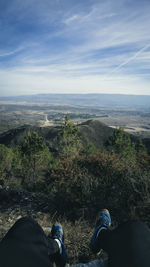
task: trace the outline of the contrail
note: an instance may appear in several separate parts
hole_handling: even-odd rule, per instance
[[[0,57],[4,57],[12,55],[22,50],[24,48],[20,47],[12,51],[1,54],[0,53]]]
[[[119,70],[121,67],[126,65],[133,60],[140,54],[145,50],[150,47],[150,43],[146,45],[132,56],[132,57],[128,59],[122,63],[109,73],[110,74],[111,74]],[[107,77],[108,79],[108,76]]]

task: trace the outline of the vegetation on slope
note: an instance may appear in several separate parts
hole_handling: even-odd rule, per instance
[[[99,206],[107,205],[107,207],[120,209],[124,207],[126,209],[131,209],[139,203],[148,199],[149,193],[149,163],[150,159],[141,141],[135,144],[131,141],[130,136],[121,129],[115,130],[107,142],[107,149],[100,148],[96,147],[92,144],[88,144],[86,147],[82,145],[82,140],[79,134],[79,128],[70,121],[67,115],[65,121],[62,125],[61,131],[57,137],[57,153],[52,153],[46,144],[45,140],[34,131],[27,132],[21,145],[9,148],[4,145],[0,145],[0,157],[1,161],[0,170],[0,182],[2,186],[19,187],[45,195],[54,200],[56,204],[56,208],[64,212],[70,212],[77,208],[85,207],[90,208]]]
[[[25,134],[24,139],[20,144],[9,148],[3,144],[0,145],[0,182],[1,188],[13,188],[19,190],[27,190],[35,194],[39,199],[44,197],[48,200],[48,204],[52,213],[56,213],[68,219],[68,226],[74,221],[73,228],[77,224],[77,220],[83,219],[92,226],[97,212],[100,209],[106,207],[111,211],[118,221],[138,216],[137,209],[140,205],[144,205],[149,202],[150,182],[150,157],[141,141],[134,143],[130,138],[130,136],[121,129],[114,130],[111,136],[107,138],[107,145],[105,149],[101,146],[96,147],[93,143],[83,144],[79,129],[76,125],[69,121],[67,116],[56,138],[57,150],[52,152],[49,145],[44,138],[35,131],[29,131]],[[72,255],[73,262],[84,259],[87,260],[90,258],[85,257],[84,253],[88,253],[87,247],[81,254],[77,251],[80,246],[74,247],[75,255]],[[76,244],[80,242],[76,239]],[[86,232],[86,240],[87,238],[88,234]],[[85,224],[84,220],[81,224]],[[91,233],[91,228],[88,228]]]

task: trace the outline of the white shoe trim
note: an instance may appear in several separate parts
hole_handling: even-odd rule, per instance
[[[107,228],[105,227],[101,227],[97,233],[96,238],[97,238],[102,229],[103,230],[107,230]]]
[[[59,247],[60,253],[61,255],[62,253],[62,248],[61,243],[58,239],[54,239],[57,243]]]

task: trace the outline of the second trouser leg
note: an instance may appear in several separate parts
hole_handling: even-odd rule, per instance
[[[66,251],[64,243],[64,233],[61,224],[56,223],[56,224],[53,225],[52,228],[51,232],[48,237],[49,249],[49,251],[54,251],[55,249],[55,253],[49,255],[50,259],[55,262],[57,266],[64,267],[67,262],[67,258]],[[57,250],[56,248],[57,245]]]

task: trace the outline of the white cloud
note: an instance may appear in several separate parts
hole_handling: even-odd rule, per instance
[[[142,77],[138,76],[126,75],[115,75],[106,79],[105,75],[87,75],[73,77],[60,72],[52,71],[44,70],[44,76],[41,70],[34,69],[28,72],[25,70],[6,71],[0,72],[0,76],[4,78],[1,81],[0,86],[4,88],[1,93],[3,95],[9,94],[11,95],[37,93],[83,93],[108,93],[139,94],[150,94],[149,86],[149,82],[145,80],[144,83]]]
[[[64,20],[64,23],[68,25],[69,24],[74,21],[80,18],[80,16],[78,15],[74,15]]]
[[[32,14],[32,19],[33,25],[38,25],[33,32],[33,37],[31,32],[27,39],[19,35],[12,37],[17,40],[16,45],[16,49],[11,49],[1,50],[0,57],[8,57],[8,64],[2,62],[0,69],[0,87],[2,91],[6,91],[10,88],[19,93],[40,92],[53,92],[53,87],[58,92],[101,92],[140,93],[149,93],[149,78],[145,69],[148,71],[150,67],[149,61],[150,57],[149,47],[150,41],[149,33],[150,23],[149,9],[150,5],[125,6],[123,1],[114,0],[112,1],[94,1],[93,5],[83,8],[83,1],[77,1],[78,5],[68,8],[70,2],[57,0],[57,7],[54,1],[45,0],[44,2],[38,1],[36,6],[36,0],[28,1],[17,7],[11,7],[8,14],[12,13],[16,10],[20,12],[18,20],[27,20]],[[18,39],[21,43],[18,49]],[[69,3],[65,7],[65,3]],[[24,10],[23,18],[22,14]]]

